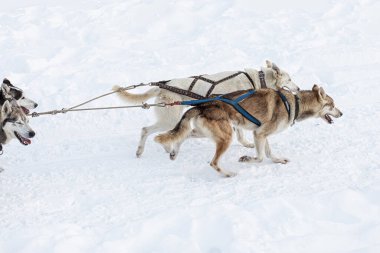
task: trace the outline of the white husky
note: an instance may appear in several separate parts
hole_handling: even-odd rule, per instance
[[[175,101],[187,100],[192,99],[187,95],[192,95],[193,99],[197,96],[206,97],[216,94],[224,94],[240,90],[266,88],[261,86],[266,85],[268,88],[277,89],[285,87],[292,91],[298,91],[299,87],[292,81],[288,73],[282,70],[272,62],[266,61],[266,67],[262,67],[260,71],[252,69],[245,69],[245,72],[237,71],[233,71],[223,72],[211,75],[204,75],[195,77],[175,79],[165,82],[165,87],[175,87],[170,90],[160,87],[155,87],[142,94],[133,94],[124,90],[119,86],[114,86],[113,90],[118,91],[119,97],[128,102],[137,103],[142,103],[151,98],[156,97],[156,103],[171,103]],[[141,156],[144,150],[145,143],[148,136],[156,132],[172,129],[181,118],[184,106],[174,106],[170,107],[155,107],[155,111],[157,116],[157,122],[151,126],[143,127],[138,148],[136,152],[137,157]],[[254,144],[248,142],[244,137],[243,132],[240,128],[236,128],[236,132],[238,140],[243,146],[253,148]]]

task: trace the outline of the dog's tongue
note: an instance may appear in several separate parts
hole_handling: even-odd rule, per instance
[[[31,144],[31,140],[26,138],[22,138],[22,142],[24,145],[28,145]]]
[[[325,117],[329,123],[330,124],[334,123],[333,122],[332,118],[327,114],[326,113]]]
[[[25,107],[21,107],[23,111],[25,114],[29,114],[30,111],[26,108]]]

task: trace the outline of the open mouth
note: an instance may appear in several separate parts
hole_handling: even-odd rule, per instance
[[[328,123],[331,124],[333,123],[333,120],[329,114],[325,114],[324,118],[325,118]]]
[[[17,138],[21,144],[26,145],[24,146],[31,144],[31,140],[27,138],[22,137],[20,134],[15,131],[14,133]]]
[[[21,105],[21,109],[22,109],[24,113],[28,115],[30,111],[26,108],[22,106]]]

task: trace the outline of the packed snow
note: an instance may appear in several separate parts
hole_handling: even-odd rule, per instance
[[[236,140],[221,162],[221,166],[239,173],[236,177],[227,179],[219,176],[208,164],[214,152],[213,143],[206,139],[189,140],[184,145],[176,161],[171,161],[161,146],[149,138],[142,158],[134,157],[142,127],[155,122],[153,110],[135,109],[77,113],[31,118],[29,123],[37,133],[30,146],[24,147],[15,140],[5,147],[0,162],[0,253],[154,252],[158,253],[197,252],[213,253],[280,252],[333,252],[368,253],[380,252],[380,99],[379,81],[380,77],[380,2],[375,0],[319,1],[260,1],[238,0],[176,1],[122,0],[100,1],[79,0],[61,1],[33,0],[26,3],[14,1],[0,3],[0,78],[7,77],[39,104],[37,112],[65,108],[110,91],[113,85],[128,85],[228,70],[259,69],[268,58],[288,72],[301,89],[310,89],[315,82],[324,88],[344,114],[331,126],[318,119],[305,121],[271,138],[272,150],[290,159],[290,163],[281,166],[266,160],[261,164],[242,164],[237,161],[240,156],[253,154],[255,150],[242,147]],[[126,105],[114,95],[95,102],[91,106]],[[133,91],[139,93],[146,89],[140,88]]]

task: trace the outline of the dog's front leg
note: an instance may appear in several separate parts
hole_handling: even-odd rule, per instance
[[[262,134],[258,134],[255,130],[254,135],[254,139],[256,147],[257,155],[257,157],[245,156],[240,157],[239,162],[259,163],[263,160],[265,152],[266,136]]]
[[[281,158],[281,157],[279,158],[272,154],[269,144],[268,140],[266,138],[265,149],[265,153],[267,157],[271,159],[274,163],[280,163],[285,164],[289,162],[290,160],[286,158]]]

